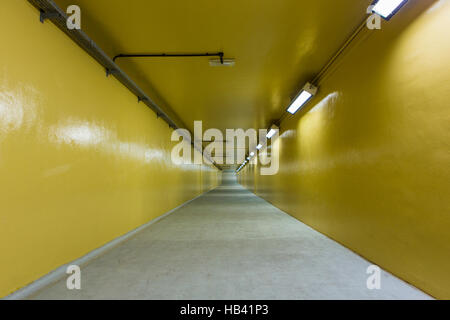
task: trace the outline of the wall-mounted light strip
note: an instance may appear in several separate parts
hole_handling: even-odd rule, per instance
[[[268,132],[266,136],[269,139],[271,139],[276,133],[279,128],[278,126],[274,125],[272,125]]]
[[[373,12],[379,15],[386,20],[390,20],[401,8],[404,4],[405,5],[408,0],[376,0],[373,5],[374,5],[373,9],[372,10]]]
[[[317,92],[317,87],[309,83],[307,83],[303,88],[301,91],[288,108],[287,110],[289,113],[294,114],[302,108]]]
[[[251,159],[255,157],[257,152],[261,150],[267,143],[267,141],[265,141],[259,143],[254,151],[250,151],[249,155],[246,158],[244,162],[240,165],[236,171],[236,173],[238,173],[245,167],[247,163],[249,163]],[[266,138],[271,139],[274,137],[277,132],[278,132],[279,128],[277,125],[273,124],[269,129],[266,135]]]

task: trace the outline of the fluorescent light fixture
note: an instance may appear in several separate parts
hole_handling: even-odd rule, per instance
[[[270,139],[274,136],[276,132],[275,129],[272,129],[268,132],[267,137],[269,139]]]
[[[250,157],[252,157],[256,154],[253,152],[252,152],[250,153]]]
[[[269,131],[266,136],[269,139],[271,139],[276,133],[279,128],[275,125],[272,125]]]
[[[223,59],[222,61],[219,59],[211,59],[209,62],[210,66],[215,67],[219,67],[224,66],[231,67],[235,65],[235,59]]]
[[[390,20],[390,18],[396,14],[400,9],[408,0],[379,0],[374,3],[374,6],[372,10],[372,11],[377,14],[384,18],[386,20]]]
[[[256,147],[257,150],[261,150],[263,146],[262,144],[258,144]]]
[[[317,92],[317,87],[316,87],[309,83],[307,83],[299,94],[294,100],[288,108],[287,111],[292,114],[294,114],[310,100]]]

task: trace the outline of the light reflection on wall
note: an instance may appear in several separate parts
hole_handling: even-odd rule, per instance
[[[26,87],[19,89],[22,91],[12,91],[4,84],[0,84],[0,138],[1,138],[13,131],[19,130],[25,125],[27,130],[33,126],[37,117],[35,102],[36,90],[31,87]]]
[[[143,143],[122,141],[117,138],[117,133],[106,129],[99,125],[85,121],[71,120],[63,124],[50,127],[48,135],[50,141],[55,144],[60,145],[70,145],[82,148],[96,147],[107,156],[121,156],[133,160],[148,163],[153,163],[157,161],[167,163],[171,163],[175,166],[181,168],[185,171],[197,171],[199,168],[191,163],[176,165],[170,159],[171,155],[169,150],[157,149]],[[203,171],[215,171],[209,167],[212,163],[208,160],[204,159]]]
[[[74,144],[86,147],[96,145],[106,141],[108,138],[108,132],[99,127],[88,123],[83,123],[85,124],[62,126],[59,126],[50,128],[50,140],[58,144]]]
[[[167,155],[164,150],[152,148],[144,143],[122,141],[117,138],[117,133],[106,129],[96,124],[71,119],[70,124],[57,125],[49,128],[49,140],[56,144],[75,145],[82,148],[97,147],[103,153],[108,156],[120,156],[137,161],[148,163],[164,160]]]
[[[334,105],[335,103],[339,98],[339,92],[334,92],[329,94],[319,102],[312,108],[307,112],[309,113],[313,113],[321,111],[323,111],[323,109],[331,104]]]

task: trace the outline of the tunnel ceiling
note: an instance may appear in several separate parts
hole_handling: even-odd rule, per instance
[[[111,57],[119,53],[204,52],[225,51],[225,58],[236,58],[235,67],[209,67],[208,58],[162,58],[118,60],[118,64],[141,86],[149,91],[163,107],[172,109],[191,130],[194,120],[203,120],[204,128],[264,128],[274,119],[279,117],[304,83],[315,75],[358,25],[371,1],[337,0],[233,0],[227,1],[193,0],[150,1],[145,0],[112,1],[108,0],[55,0],[63,9],[72,4],[80,5],[82,12],[82,27]]]

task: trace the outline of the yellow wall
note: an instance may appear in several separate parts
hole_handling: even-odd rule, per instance
[[[307,109],[283,122],[280,143],[280,172],[273,176],[260,176],[246,168],[238,178],[241,183],[278,207],[379,265],[438,298],[450,298],[450,165],[450,1],[412,1],[388,23],[384,23],[381,31],[367,32],[328,75],[321,85],[319,94]]]
[[[104,69],[92,59],[51,23],[40,24],[37,10],[25,1],[1,1],[0,10],[1,49],[0,54],[0,274],[0,298],[26,285],[61,265],[75,259],[125,233],[153,219],[217,185],[220,181],[220,172],[205,165],[175,166],[170,160],[172,130],[144,105],[137,103],[137,98],[112,77],[106,78]]]

